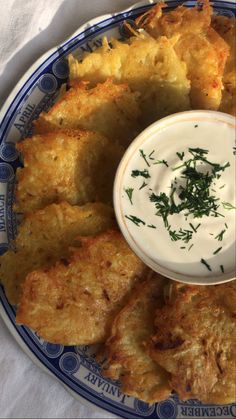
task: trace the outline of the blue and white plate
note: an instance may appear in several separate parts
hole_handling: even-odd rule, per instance
[[[34,64],[19,82],[6,102],[0,114],[0,254],[6,250],[16,233],[16,219],[12,210],[15,170],[20,164],[19,157],[14,144],[21,138],[30,135],[32,122],[39,115],[42,110],[47,110],[55,99],[61,85],[66,82],[68,75],[68,70],[66,58],[69,53],[80,54],[85,51],[89,52],[101,45],[102,38],[105,34],[108,38],[114,37],[121,40],[124,36],[123,23],[124,19],[132,20],[149,9],[154,4],[151,0],[136,4],[131,9],[112,15],[106,15],[92,20],[83,26],[59,47],[49,51]],[[9,304],[2,288],[0,286],[0,313],[6,324],[19,344],[36,364],[55,377],[78,399],[84,403],[89,404],[125,418],[185,419],[211,417],[215,419],[220,418],[236,418],[236,405],[205,405],[195,400],[184,402],[180,401],[176,395],[155,405],[151,405],[123,394],[120,389],[119,384],[102,377],[100,368],[94,359],[93,348],[87,346],[69,347],[47,343],[26,327],[20,327],[15,324],[15,308]],[[236,12],[234,0],[230,1],[214,1],[215,13],[233,17]],[[176,7],[180,2],[170,0],[168,4],[168,8]],[[187,1],[186,4],[191,7],[195,5],[195,1]]]

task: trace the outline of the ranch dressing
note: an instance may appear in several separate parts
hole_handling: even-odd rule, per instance
[[[199,117],[198,119],[192,117],[164,124],[157,129],[152,129],[147,136],[141,134],[142,140],[137,143],[135,149],[128,150],[124,158],[125,166],[119,186],[120,190],[120,215],[123,224],[122,229],[127,229],[126,233],[139,251],[139,255],[152,261],[171,271],[185,275],[191,275],[196,277],[215,276],[235,271],[235,236],[236,232],[235,213],[236,202],[235,191],[235,127],[230,123],[223,122],[219,119]]]

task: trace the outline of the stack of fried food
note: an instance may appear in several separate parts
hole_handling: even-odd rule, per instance
[[[172,282],[150,271],[129,248],[116,224],[112,207],[112,188],[116,169],[125,149],[136,135],[146,126],[157,119],[174,112],[190,109],[217,109],[234,114],[236,85],[235,66],[235,19],[212,15],[212,9],[208,1],[192,9],[181,6],[171,12],[163,13],[164,3],[160,3],[136,21],[137,29],[127,28],[132,36],[124,42],[104,40],[102,47],[78,60],[69,56],[70,74],[69,87],[47,113],[43,112],[35,122],[33,137],[25,139],[16,146],[23,158],[24,167],[17,170],[17,177],[15,210],[23,215],[17,236],[11,247],[0,259],[0,276],[10,303],[17,305],[17,322],[33,329],[45,340],[66,345],[103,344],[100,354],[104,376],[120,381],[124,392],[149,403],[160,401],[176,391],[182,399],[198,398],[204,402],[217,403],[229,403],[235,401],[236,347],[236,282],[217,286],[188,286]]]

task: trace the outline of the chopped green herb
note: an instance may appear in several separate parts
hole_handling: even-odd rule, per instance
[[[154,160],[154,157],[152,157],[155,151],[154,149],[149,155],[150,156],[148,156],[150,160]]]
[[[178,166],[171,169],[173,171],[177,170],[185,166],[185,164],[182,164]]]
[[[170,167],[169,166],[167,161],[163,159],[164,160],[157,160],[157,161],[153,163],[153,165],[162,164],[166,165],[166,167]]]
[[[198,127],[197,123],[195,126],[194,124],[194,128],[197,128]]]
[[[190,250],[194,245],[195,244],[193,244],[192,243],[188,249],[189,252]]]
[[[149,168],[150,166],[150,165],[148,161],[147,160],[146,155],[142,149],[139,150],[141,156],[144,160],[146,163]]]
[[[124,189],[128,197],[131,204],[132,206],[133,204],[132,197],[134,189],[132,188],[127,188],[125,189]]]
[[[192,235],[194,233],[190,230],[184,229],[182,231],[182,227],[179,231],[179,235],[181,239],[182,240],[186,243],[187,243],[192,239]]]
[[[180,247],[180,249],[187,249],[185,248],[187,247],[184,246]]]
[[[222,265],[220,265],[221,272],[224,273],[224,266]]]
[[[197,232],[197,228],[194,227],[192,223],[189,223],[190,226],[194,232]]]
[[[214,255],[218,253],[218,251],[219,253],[222,248],[223,247],[220,247],[212,253],[214,254]]]
[[[212,187],[225,169],[230,166],[229,161],[222,165],[209,161],[207,157],[209,150],[198,148],[189,148],[188,150],[192,157],[184,160],[184,152],[178,152],[176,153],[179,158],[184,163],[179,166],[171,170],[183,169],[179,178],[186,180],[180,183],[175,179],[170,187],[170,195],[163,192],[157,194],[152,192],[149,197],[150,201],[153,202],[157,210],[156,215],[162,217],[164,224],[167,229],[172,241],[182,240],[187,244],[192,238],[193,233],[196,233],[201,224],[200,222],[196,227],[191,223],[189,223],[191,230],[186,229],[172,230],[168,220],[169,216],[183,212],[186,220],[191,215],[195,218],[202,218],[203,216],[224,217],[218,210],[220,206],[220,199],[210,192],[217,192]],[[210,165],[210,169],[205,172],[198,171],[198,163],[204,163]],[[226,230],[222,230],[215,238],[222,242],[223,235]],[[169,164],[164,160],[157,160],[153,164]],[[209,270],[209,265],[202,258],[201,261]],[[221,203],[231,209],[232,205],[228,203]],[[192,248],[191,244],[188,250]],[[223,188],[225,184],[220,187]]]
[[[180,160],[182,161],[185,154],[184,152],[178,152],[176,153]]]
[[[146,223],[144,221],[133,215],[128,215],[130,216],[125,215],[125,217],[134,223],[135,225],[140,226],[140,224],[141,224],[145,225]]]
[[[223,171],[227,168],[230,167],[230,163],[228,162],[223,166],[222,166],[218,164],[214,164],[208,161],[206,162],[212,166],[214,166],[213,172],[214,174],[219,171]],[[217,174],[216,177],[218,179],[219,179],[221,175]]]
[[[206,267],[209,271],[213,271],[212,270],[209,264],[202,258],[201,261],[202,264],[206,266]]]
[[[202,156],[208,154],[209,152],[210,151],[205,149],[199,148],[190,148],[188,149],[191,154],[196,155]]]
[[[201,148],[188,148],[193,157],[183,162],[183,164],[171,170],[183,169],[181,178],[185,179],[186,182],[185,186],[181,185],[179,187],[178,197],[182,202],[178,205],[173,204],[173,193],[172,198],[167,201],[167,207],[165,212],[167,216],[176,213],[178,213],[184,210],[188,210],[188,212],[184,214],[188,216],[188,215],[192,214],[194,218],[200,218],[203,216],[207,216],[211,215],[215,217],[224,216],[217,211],[220,205],[219,200],[216,196],[210,194],[211,187],[214,181],[218,176],[220,172],[224,170],[231,165],[228,163],[222,166],[217,163],[212,163],[205,158],[209,151]],[[198,161],[207,163],[212,167],[211,172],[204,173],[197,170],[196,164]],[[171,187],[174,189],[172,183]]]
[[[157,210],[158,210],[156,215],[162,216],[163,220],[166,221],[170,211],[169,208],[169,200],[168,196],[164,193],[163,192],[158,195],[157,195],[154,193],[151,194],[150,198],[149,198],[151,202],[154,202]]]
[[[150,175],[147,169],[142,170],[144,171],[137,170],[133,170],[131,174],[131,176],[135,178],[139,176],[143,177],[147,179],[148,178],[150,178]]]
[[[160,195],[151,194],[150,200],[155,203],[157,209],[159,210],[157,215],[165,216],[166,219],[168,215],[179,213],[186,210],[188,211],[185,216],[192,214],[194,218],[200,218],[206,215],[220,216],[221,214],[217,212],[218,206],[219,208],[218,198],[210,195],[209,187],[212,181],[212,176],[198,172],[195,168],[187,167],[184,172],[186,183],[185,187],[181,186],[177,197],[181,200],[180,204],[176,205],[173,198],[176,191],[172,184],[172,192],[169,198],[163,191]]]
[[[208,215],[212,212],[215,214],[218,207],[219,207],[218,200],[215,196],[211,196],[209,189],[212,181],[212,177],[208,173],[204,174],[200,172],[198,172],[195,168],[187,167],[184,173],[186,180],[186,186],[181,188],[182,189],[178,197],[184,202],[181,204],[184,209],[189,209],[189,213],[196,217],[200,217],[200,218],[204,215]]]
[[[223,189],[226,185],[225,184],[220,187],[219,188],[219,189]]]
[[[219,241],[222,241],[223,239],[224,233],[227,231],[225,229],[223,230],[222,230],[217,236],[213,237]]]
[[[224,208],[225,209],[229,210],[234,209],[236,209],[236,207],[231,204],[232,203],[226,202],[222,202],[222,204]]]
[[[233,154],[236,155],[236,147],[233,147]]]
[[[147,184],[144,180],[141,186],[140,186],[139,190],[143,189],[144,187],[148,185],[148,182]]]
[[[219,178],[220,176],[221,175],[215,173],[222,171],[223,171],[228,167],[230,167],[230,163],[228,162],[223,165],[223,166],[217,163],[210,162],[210,161],[206,159],[205,155],[208,154],[209,151],[204,149],[198,148],[189,148],[190,155],[191,153],[193,157],[193,159],[190,159],[187,163],[194,161],[201,161],[206,163],[213,167],[212,171],[212,175],[216,178]]]
[[[156,229],[156,226],[152,224],[151,225],[147,225],[147,227],[151,228]]]
[[[181,240],[187,243],[192,239],[192,235],[194,233],[190,230],[186,230],[181,228],[180,229],[179,231],[173,230],[172,231],[169,227],[168,231],[172,241],[176,241]]]
[[[225,223],[225,226],[228,230],[228,226],[227,223]]]
[[[176,241],[180,239],[179,238],[177,231],[176,233],[176,230],[171,231],[173,230],[168,230],[170,236],[172,241]]]
[[[225,216],[222,214],[216,211],[211,214],[212,217],[219,217],[219,216],[224,218]]]

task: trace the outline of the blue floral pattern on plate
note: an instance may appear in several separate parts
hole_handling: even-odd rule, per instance
[[[14,172],[21,164],[18,154],[15,148],[15,143],[22,138],[31,134],[32,121],[39,115],[42,110],[47,110],[54,102],[62,84],[66,82],[68,75],[66,56],[72,52],[79,57],[84,52],[90,52],[101,45],[103,35],[123,39],[125,35],[122,22],[127,18],[131,24],[136,17],[150,8],[152,4],[147,1],[136,5],[132,9],[113,15],[109,15],[98,18],[90,25],[85,25],[59,48],[49,51],[46,55],[39,59],[13,91],[1,113],[0,136],[0,254],[5,252],[16,233],[16,218],[12,210],[14,197]],[[95,348],[87,346],[66,347],[45,342],[35,333],[29,329],[15,324],[15,308],[8,303],[2,287],[0,285],[0,313],[13,335],[20,345],[34,361],[38,365],[61,381],[76,398],[125,418],[181,419],[200,418],[208,417],[226,419],[236,418],[236,405],[205,405],[196,400],[180,401],[176,395],[155,405],[151,405],[123,394],[120,389],[119,383],[107,379],[102,376],[100,367],[95,360],[94,354]],[[235,6],[234,2],[214,1],[214,7],[215,13],[227,16],[235,16]],[[180,2],[170,0],[168,4],[168,8],[176,7]],[[188,1],[184,3],[190,7],[195,6],[195,1]]]

